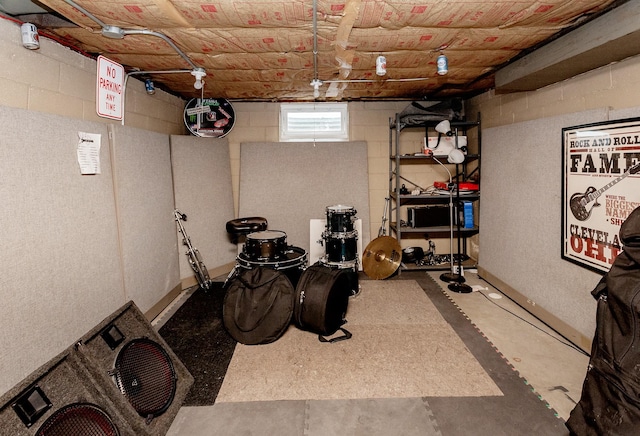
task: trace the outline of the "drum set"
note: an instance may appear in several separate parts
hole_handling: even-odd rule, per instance
[[[287,234],[280,230],[268,230],[264,229],[246,234],[244,245],[236,258],[236,265],[227,278],[225,284],[242,269],[251,269],[262,267],[282,271],[289,279],[295,288],[302,274],[308,265],[308,254],[305,249],[287,244]],[[352,294],[358,293],[357,272],[359,264],[357,247],[358,233],[354,226],[357,211],[353,207],[341,205],[326,206],[326,221],[325,230],[322,234],[322,243],[325,249],[325,253],[318,262],[330,268],[348,269],[353,270]]]

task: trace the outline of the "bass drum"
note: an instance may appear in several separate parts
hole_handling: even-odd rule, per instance
[[[185,126],[194,136],[205,137],[222,138],[228,134],[233,128],[235,121],[235,112],[230,102],[223,98],[193,98],[186,104],[183,115]]]

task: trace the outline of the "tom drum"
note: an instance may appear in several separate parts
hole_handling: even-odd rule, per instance
[[[354,229],[354,222],[357,218],[355,216],[357,212],[353,207],[341,205],[334,205],[326,208],[327,224],[327,231],[331,233],[343,233],[352,232]]]

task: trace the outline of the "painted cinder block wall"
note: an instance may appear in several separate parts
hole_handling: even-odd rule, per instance
[[[12,21],[0,20],[0,105],[54,114],[83,120],[110,123],[120,123],[120,121],[99,117],[96,113],[96,60],[86,55],[79,53],[45,37],[40,37],[40,49],[30,50],[23,47],[19,24]],[[143,82],[131,77],[127,82],[124,117],[127,126],[168,134],[182,134],[186,132],[182,118],[185,100],[157,89],[155,95],[147,95]]]

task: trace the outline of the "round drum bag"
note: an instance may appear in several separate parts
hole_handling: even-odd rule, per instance
[[[299,328],[322,335],[333,335],[346,321],[346,315],[349,297],[351,293],[351,284],[347,270],[327,267],[321,264],[314,264],[303,272],[297,285],[294,310],[294,321]]]
[[[268,268],[258,267],[256,268],[242,270],[232,281],[225,296],[223,306],[223,324],[228,333],[238,342],[248,345],[264,344],[273,342],[282,336],[290,324],[293,311],[293,300],[295,291],[289,279],[283,272]]]

